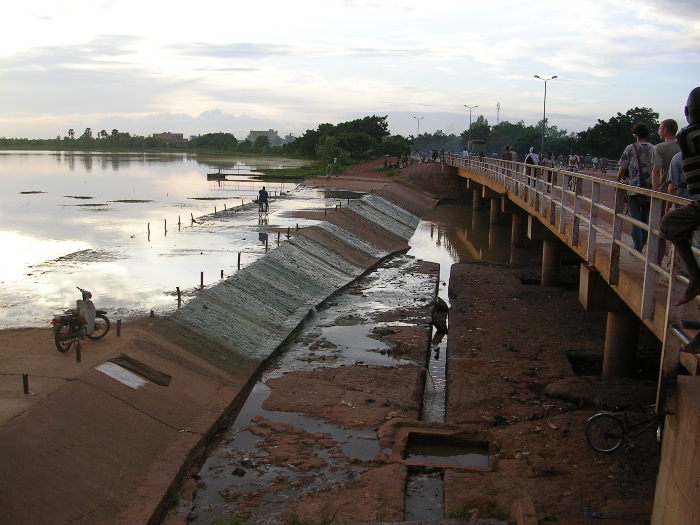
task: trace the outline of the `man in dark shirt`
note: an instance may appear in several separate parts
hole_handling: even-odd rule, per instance
[[[268,199],[268,192],[266,191],[264,185],[260,191],[259,189],[259,199],[258,199],[260,211],[262,211],[267,212],[269,208]]]
[[[694,231],[700,227],[700,203],[694,201],[689,204],[668,212],[662,219],[660,233],[662,237],[672,242],[688,273],[689,283],[683,295],[676,305],[682,305],[688,303],[700,294],[700,268],[692,250],[692,238]],[[688,191],[692,195],[700,194],[700,86],[690,92],[685,109],[686,118],[689,124],[678,133],[677,140],[681,150],[683,169]],[[700,331],[690,343],[681,349],[684,351],[691,352],[700,352]]]

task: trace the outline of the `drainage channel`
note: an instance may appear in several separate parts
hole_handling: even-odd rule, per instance
[[[323,305],[292,343],[288,345],[262,375],[233,423],[213,448],[196,476],[196,488],[192,501],[182,501],[177,514],[196,524],[224,523],[231,519],[248,518],[270,522],[280,518],[290,504],[313,492],[338,490],[361,478],[367,462],[387,451],[379,451],[376,431],[354,430],[331,424],[326,420],[292,412],[267,410],[262,407],[272,390],[265,384],[290,372],[311,372],[361,364],[369,368],[411,366],[427,368],[421,420],[438,424],[445,422],[446,379],[445,374],[447,335],[433,337],[428,361],[410,362],[371,335],[377,331],[399,329],[414,322],[409,318],[379,322],[383,313],[404,309],[408,311],[420,301],[433,301],[434,278],[411,269],[417,259],[438,263],[440,267],[438,294],[449,305],[448,288],[451,264],[460,260],[474,259],[474,243],[478,243],[478,232],[470,230],[478,220],[471,208],[463,206],[443,206],[427,212],[410,242],[411,249],[406,255],[395,257],[359,280]],[[404,518],[407,522],[444,518],[442,470],[410,467],[406,482]],[[482,466],[489,456],[483,447],[459,446],[413,435],[405,452],[412,465],[423,463],[463,466]],[[284,465],[267,460],[281,448],[291,444],[302,450],[302,460]],[[490,245],[489,259],[512,261],[513,255],[506,250],[498,258]],[[287,433],[288,443],[274,442],[267,433]]]
[[[294,372],[306,372],[360,365],[370,369],[410,366],[424,368],[424,362],[415,362],[394,353],[388,345],[372,337],[378,331],[392,331],[421,322],[427,327],[425,318],[411,319],[410,313],[418,304],[424,309],[434,300],[435,274],[416,270],[422,263],[412,256],[401,255],[391,259],[328,301],[318,310],[291,344],[286,347],[266,370],[252,390],[233,423],[210,452],[195,478],[197,484],[193,500],[177,511],[191,523],[208,524],[236,517],[266,521],[279,519],[291,502],[311,493],[338,489],[357,480],[367,468],[364,463],[372,461],[379,453],[377,432],[368,429],[354,430],[331,424],[324,419],[293,412],[266,410],[263,406],[271,392],[268,382]],[[294,448],[293,460],[284,465],[269,459],[284,447]],[[384,315],[387,319],[396,311],[404,312],[400,320],[377,320]],[[284,434],[284,441],[274,441],[273,433]],[[396,402],[382,399],[387,404]]]

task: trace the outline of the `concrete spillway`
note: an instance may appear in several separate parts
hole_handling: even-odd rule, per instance
[[[407,241],[413,234],[420,219],[394,202],[375,193],[354,201],[334,213],[354,215],[358,220],[346,220],[344,224],[357,225],[343,228],[328,222],[302,230],[299,234],[265,256],[223,281],[201,292],[172,316],[173,321],[207,341],[215,342],[230,353],[232,358],[244,358],[264,361],[299,327],[315,307],[362,275],[387,256],[408,249]],[[392,246],[379,246],[374,241],[379,237],[398,239]],[[362,225],[368,221],[380,229],[370,235]]]

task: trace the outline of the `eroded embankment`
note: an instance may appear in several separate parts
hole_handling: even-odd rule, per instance
[[[205,290],[173,314],[172,319],[178,326],[220,347],[225,353],[223,360],[253,359],[263,362],[294,332],[314,308],[362,275],[386,257],[409,248],[407,242],[413,234],[420,218],[394,202],[374,193],[349,203],[332,214],[337,218],[343,216],[343,221],[324,222],[320,225],[300,230],[298,234],[267,255],[217,285]]]

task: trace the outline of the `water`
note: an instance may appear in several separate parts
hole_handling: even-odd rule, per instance
[[[266,411],[261,407],[269,392],[266,381],[294,371],[311,371],[326,367],[337,367],[361,363],[368,366],[422,365],[391,355],[385,344],[371,337],[374,329],[393,325],[378,320],[383,312],[410,307],[421,290],[432,288],[423,275],[411,273],[409,267],[416,258],[440,263],[439,296],[449,304],[447,291],[451,267],[454,262],[472,259],[474,252],[485,254],[507,263],[514,257],[509,242],[499,244],[493,236],[472,230],[472,226],[482,224],[468,206],[443,206],[425,214],[409,244],[411,248],[407,255],[397,257],[360,279],[322,306],[292,343],[282,352],[265,372],[236,419],[217,446],[210,451],[207,461],[199,473],[200,486],[194,501],[195,523],[209,523],[217,516],[249,513],[262,518],[280,515],[289,502],[297,501],[301,494],[340,488],[349,480],[358,479],[367,467],[364,463],[377,453],[375,433],[368,430],[357,433],[302,414]],[[306,476],[303,487],[298,486],[299,474],[284,466],[267,464],[267,453],[255,443],[260,440],[249,429],[252,419],[260,416],[277,423],[293,425],[310,433],[323,431],[333,438],[340,448],[322,453],[315,450],[310,457],[322,465],[315,474]],[[411,472],[407,480],[405,518],[410,520],[443,518],[442,473],[427,474]],[[431,346],[429,372],[424,395],[423,421],[444,422],[446,384],[444,371],[446,338],[435,337]],[[481,447],[448,447],[436,442],[425,448],[413,443],[410,453],[417,462],[453,463],[457,466],[488,466],[488,450]],[[492,227],[509,240],[509,226]],[[534,256],[532,250],[520,250],[516,253],[523,259]],[[266,487],[264,498],[260,499],[261,487]],[[403,319],[400,324],[410,324],[412,319]],[[486,223],[488,229],[488,210],[484,210]]]
[[[151,310],[167,312],[176,307],[176,287],[182,288],[186,301],[200,284],[203,271],[205,287],[236,271],[239,251],[243,267],[266,253],[258,234],[276,228],[292,228],[312,222],[291,218],[293,210],[321,206],[338,198],[299,188],[293,183],[263,183],[255,180],[256,168],[288,166],[299,162],[286,159],[232,159],[211,161],[182,154],[89,154],[58,152],[0,152],[0,250],[7,255],[0,260],[0,326],[44,326],[54,313],[75,304],[78,285],[92,291],[96,307],[107,309],[112,317],[147,314]],[[286,195],[273,201],[267,224],[260,224],[256,207],[250,204],[263,184],[273,196]],[[235,170],[235,180],[209,181],[206,175],[221,166]],[[276,237],[272,236],[268,249],[274,249]],[[221,217],[226,207],[227,218]]]

